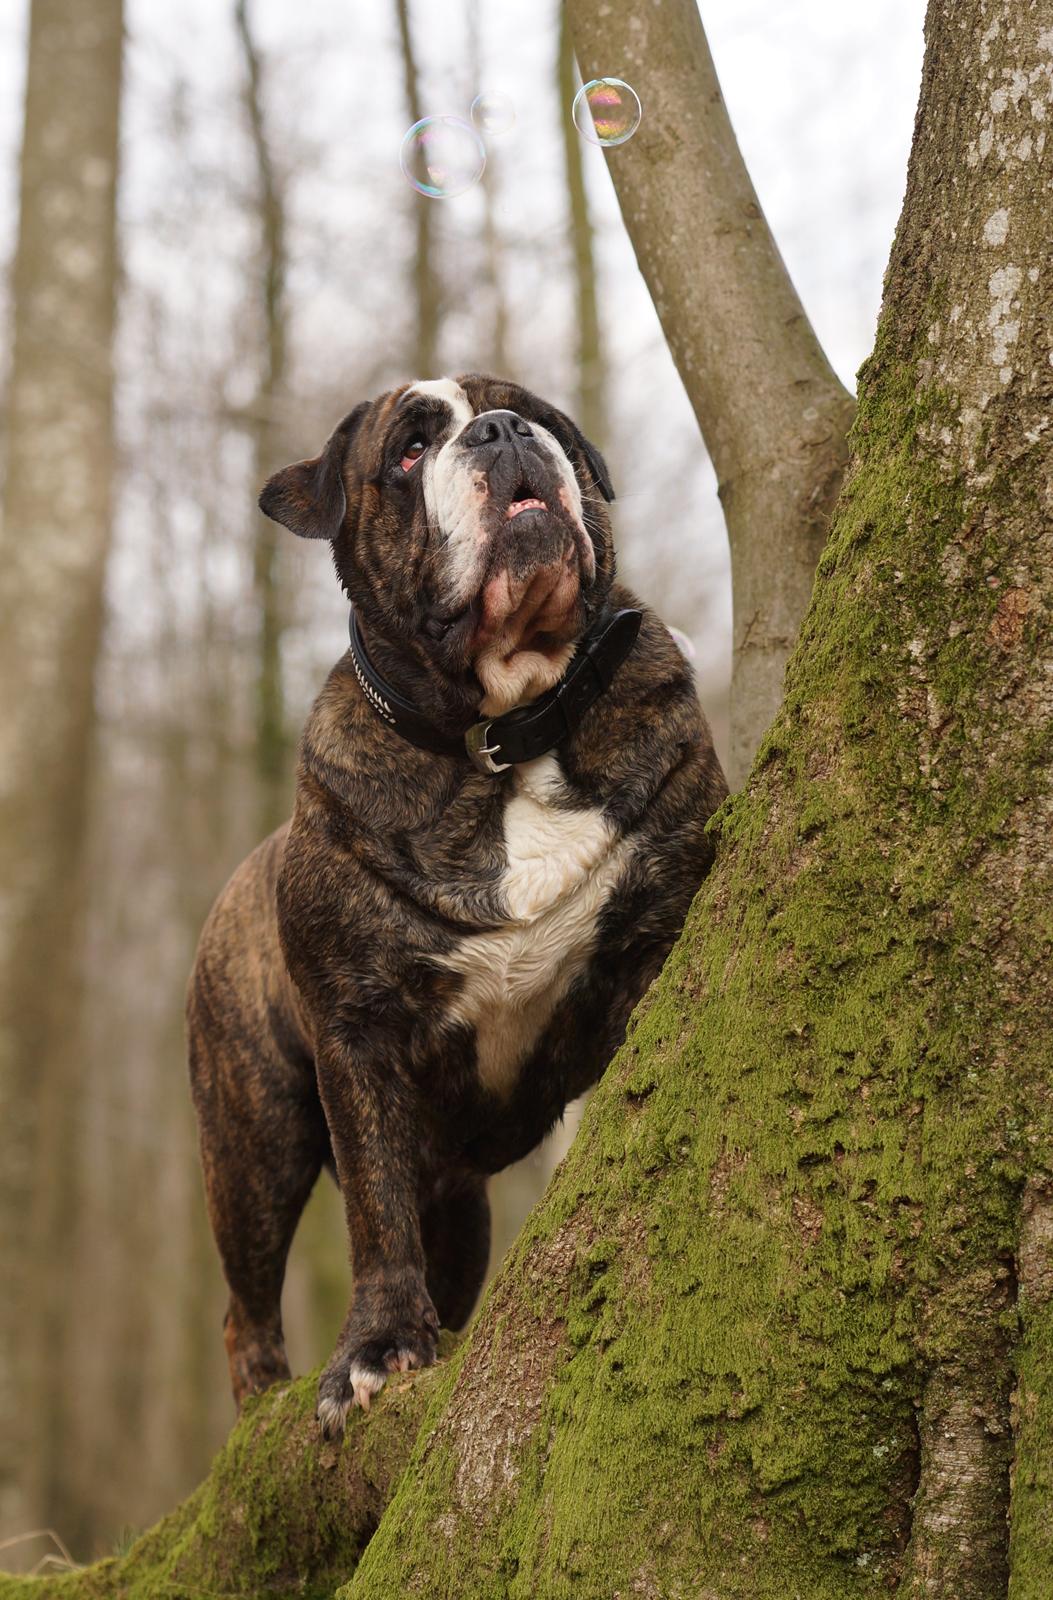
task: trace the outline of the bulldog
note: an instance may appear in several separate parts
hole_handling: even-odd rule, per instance
[[[210,1216],[230,1294],[224,1333],[235,1401],[289,1376],[279,1307],[286,1257],[302,1210],[323,1166],[335,1174],[346,1211],[354,1293],[335,1351],[319,1382],[318,1418],[326,1435],[340,1434],[351,1406],[366,1407],[390,1374],[433,1363],[439,1326],[463,1327],[488,1269],[488,1177],[534,1148],[574,1098],[597,1080],[623,1037],[630,1013],[664,962],[712,856],[705,825],[727,790],[687,662],[656,614],[618,585],[608,508],[614,492],[601,454],[563,413],[519,386],[479,374],[407,384],[349,412],[317,457],[278,470],[260,495],[262,510],[297,534],[328,541],[351,612],[350,648],[329,674],[303,732],[294,815],[243,863],[222,892],[203,930],[187,1000],[190,1067]]]

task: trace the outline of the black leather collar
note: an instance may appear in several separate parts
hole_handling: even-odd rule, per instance
[[[349,619],[350,652],[356,676],[373,710],[402,738],[428,752],[468,758],[479,770],[494,776],[514,765],[535,759],[572,736],[588,709],[608,690],[615,672],[632,649],[640,629],[643,613],[629,608],[601,616],[579,640],[574,656],[560,682],[531,704],[474,724],[460,737],[442,732],[378,673],[368,656],[353,607]]]

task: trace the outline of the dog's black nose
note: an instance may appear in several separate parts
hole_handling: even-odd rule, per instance
[[[478,416],[464,431],[461,437],[464,443],[470,447],[492,444],[514,444],[518,438],[533,438],[533,431],[530,425],[519,415],[509,410],[492,410]]]

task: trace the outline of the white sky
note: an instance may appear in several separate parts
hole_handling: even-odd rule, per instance
[[[884,270],[902,198],[921,65],[924,0],[781,0],[702,0],[701,9],[728,106],[758,194],[793,278],[832,362],[848,385],[872,342]],[[255,0],[255,16],[269,66],[268,89],[283,160],[295,168],[294,385],[319,444],[338,394],[345,410],[362,395],[341,392],[365,367],[397,362],[411,303],[396,287],[407,275],[412,204],[436,205],[447,273],[479,249],[480,195],[440,203],[416,199],[398,172],[398,148],[407,123],[392,0]],[[214,0],[126,0],[129,43],[121,202],[128,281],[161,300],[174,327],[217,348],[237,319],[251,238],[244,219],[246,152],[235,95],[240,72],[229,7]],[[598,238],[603,311],[610,338],[612,437],[604,441],[620,491],[618,526],[624,571],[678,625],[696,637],[705,676],[726,673],[729,611],[726,554],[719,510],[694,425],[621,224],[605,164],[618,158],[583,144]],[[426,111],[463,113],[479,88],[502,88],[516,104],[517,126],[493,146],[512,315],[510,375],[567,400],[571,308],[565,272],[565,197],[554,88],[554,0],[479,0],[483,63],[477,83],[467,63],[465,0],[417,0],[411,12]],[[9,0],[0,10],[0,262],[13,248],[27,0]],[[476,366],[477,315],[473,306],[451,316],[444,333],[443,364],[450,370]],[[114,567],[113,604],[119,618],[142,566],[126,538]],[[343,622],[335,606],[321,655],[341,647]],[[150,378],[132,350],[135,404]],[[227,383],[232,400],[250,379],[232,366]],[[183,143],[173,144],[171,107],[179,103]],[[185,404],[193,408],[192,374],[186,375]]]

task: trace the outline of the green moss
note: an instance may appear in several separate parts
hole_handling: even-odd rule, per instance
[[[223,1600],[236,1596],[294,1596],[326,1600],[355,1567],[403,1467],[439,1368],[387,1388],[368,1416],[353,1412],[342,1447],[322,1442],[314,1418],[317,1374],[276,1388],[248,1404],[206,1481],[190,1499],[116,1558],[65,1574],[34,1578],[0,1577],[0,1600],[159,1600],[165,1596]],[[449,1356],[456,1342],[445,1334],[440,1354]]]

